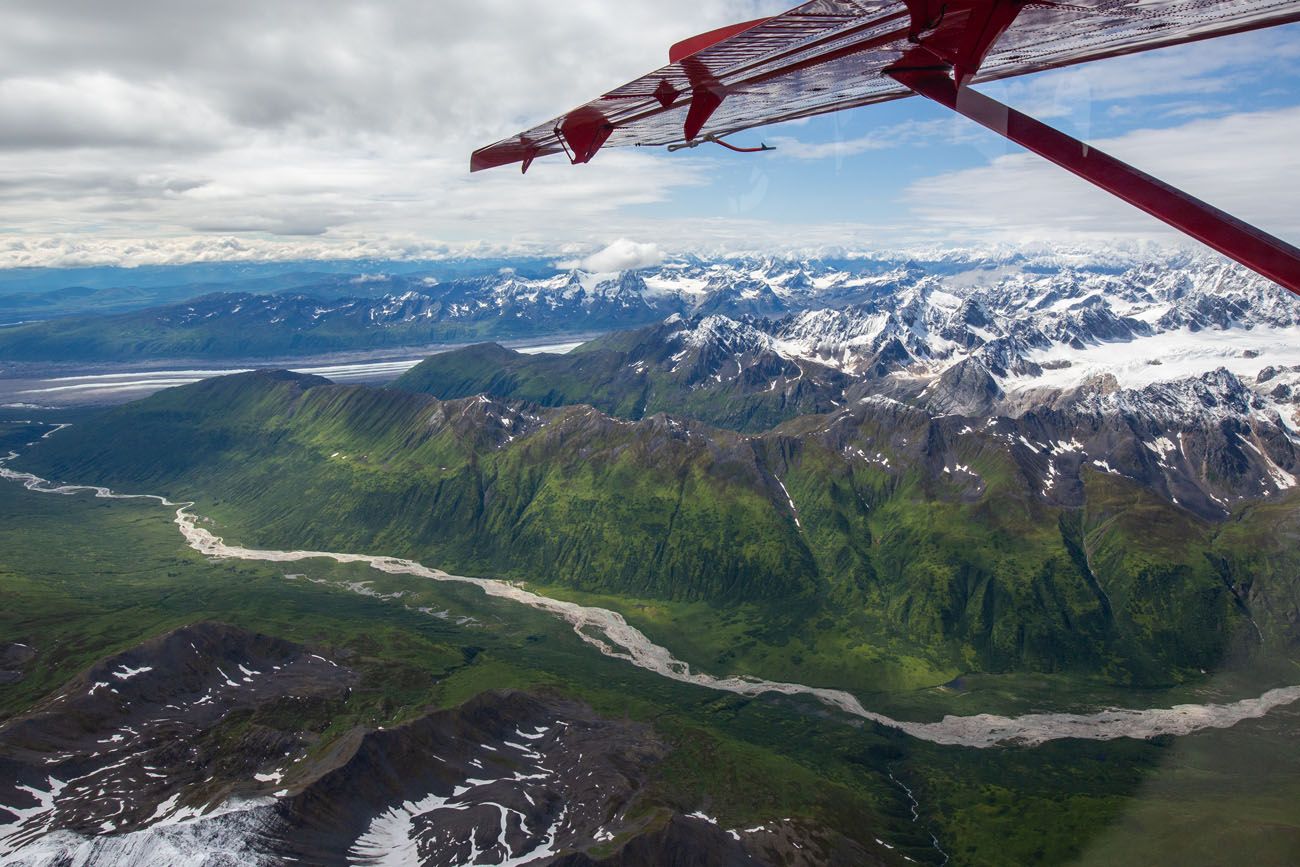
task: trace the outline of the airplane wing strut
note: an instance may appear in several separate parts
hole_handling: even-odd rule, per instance
[[[918,93],[974,121],[1084,179],[1292,291],[1300,295],[1300,249],[1111,156],[968,87],[959,87],[945,74],[920,71],[894,71],[891,76]]]

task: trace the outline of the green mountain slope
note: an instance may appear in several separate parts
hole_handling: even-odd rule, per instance
[[[478,397],[447,401],[393,390],[335,386],[313,377],[263,372],[213,380],[161,393],[60,433],[24,455],[21,466],[48,477],[193,498],[227,536],[246,544],[395,554],[463,573],[504,576],[539,583],[552,592],[613,598],[632,621],[706,667],[865,689],[934,685],[963,672],[1072,672],[1135,684],[1168,684],[1259,646],[1252,616],[1269,651],[1290,648],[1297,606],[1296,498],[1242,510],[1224,525],[1209,525],[1117,475],[1088,471],[1082,508],[1051,506],[1029,488],[1017,464],[996,436],[965,432],[962,418],[938,418],[888,400],[864,401],[833,416],[805,416],[761,436],[746,436],[658,415],[630,423],[582,406],[547,409]],[[952,462],[970,468],[967,474],[946,472]]]
[[[792,599],[813,592],[815,568],[807,556],[787,558],[798,547],[793,526],[764,493],[760,458],[741,437],[709,438],[662,419],[634,428],[584,407],[552,411],[545,416],[478,398],[447,402],[381,389],[332,386],[320,378],[265,372],[211,380],[113,411],[33,457],[58,477],[95,475],[118,486],[163,488],[238,502],[240,514],[256,518],[258,542],[294,540],[297,545],[411,552],[464,571],[543,579],[591,589],[613,589],[667,598]]]

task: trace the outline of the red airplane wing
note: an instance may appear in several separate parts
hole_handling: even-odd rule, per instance
[[[920,45],[962,75],[962,84],[989,81],[1103,58],[1300,20],[1300,3],[1295,0],[1080,0],[1068,3],[1017,3],[989,0],[814,0],[781,15],[707,33],[672,47],[669,65],[541,125],[473,153],[471,171],[518,163],[530,164],[538,156],[566,152],[574,163],[587,163],[601,147],[668,145],[730,134],[748,128],[911,96],[914,91],[886,74]]]
[[[1090,146],[978,93],[967,85],[1300,20],[1300,0],[948,0],[814,0],[784,14],[703,34],[673,47],[667,66],[545,124],[473,153],[472,171],[519,162],[525,171],[536,157],[565,151],[573,163],[587,163],[603,146],[690,146],[754,127],[918,94],[968,117],[1300,294],[1300,250]]]

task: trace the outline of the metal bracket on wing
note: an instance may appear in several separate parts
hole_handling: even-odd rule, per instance
[[[681,65],[691,84],[691,99],[684,125],[684,139],[689,142],[696,139],[709,119],[722,104],[727,95],[726,89],[710,69],[696,57],[688,57],[682,60]]]
[[[529,143],[521,135],[521,140],[528,146],[524,157],[521,162],[521,174],[526,174],[529,169],[540,152],[540,148]]]
[[[979,69],[991,48],[1015,21],[1029,0],[994,0],[990,2],[975,2],[971,0],[905,0],[911,18],[908,39],[914,46],[897,65],[901,67],[933,65],[936,61],[952,68],[955,80],[960,84],[967,82]]]
[[[605,143],[614,131],[614,127],[601,112],[589,106],[584,106],[565,116],[557,125],[554,131],[557,138],[574,165],[588,163]]]

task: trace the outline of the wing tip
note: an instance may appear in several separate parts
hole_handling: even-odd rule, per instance
[[[506,141],[484,147],[472,152],[470,160],[470,172],[474,173],[517,163],[524,163],[523,169],[525,173],[533,160],[541,151],[537,148],[522,147],[518,141]]]
[[[771,20],[770,16],[715,29],[678,42],[671,46],[669,50],[669,64],[675,64],[688,57],[752,28]]]

